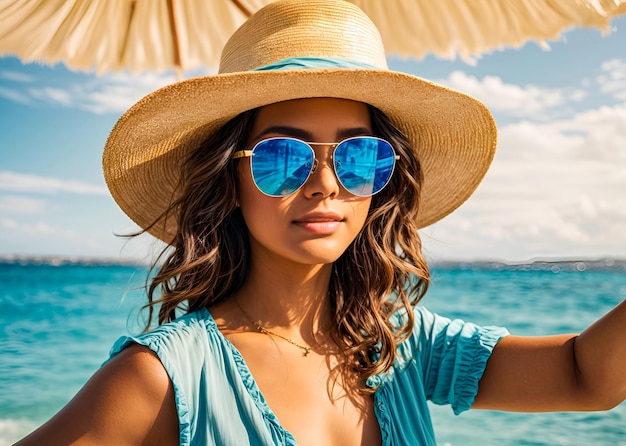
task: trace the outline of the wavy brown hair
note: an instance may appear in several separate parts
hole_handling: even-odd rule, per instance
[[[388,140],[400,156],[389,184],[373,197],[367,219],[361,232],[334,264],[329,287],[329,295],[334,311],[333,339],[342,353],[337,370],[342,378],[350,377],[346,391],[367,394],[375,391],[363,385],[368,377],[385,372],[393,365],[397,346],[411,334],[414,321],[412,308],[425,294],[429,281],[429,271],[423,256],[416,223],[422,179],[420,164],[416,152],[408,140],[381,111],[369,105],[374,135]],[[249,271],[250,248],[246,224],[236,203],[237,191],[237,162],[232,159],[233,152],[244,146],[257,114],[256,109],[242,113],[229,121],[188,157],[183,167],[178,196],[163,216],[177,219],[177,231],[171,246],[162,252],[151,268],[155,272],[148,284],[148,328],[158,306],[158,324],[174,320],[178,312],[191,312],[227,299],[243,286]],[[406,315],[398,326],[398,319],[392,316],[402,310]]]

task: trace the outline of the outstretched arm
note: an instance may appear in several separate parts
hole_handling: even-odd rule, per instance
[[[626,399],[626,300],[625,300],[579,335],[564,335],[540,337],[507,336],[500,341],[495,348],[479,385],[479,392],[472,408],[518,411],[560,411],[605,410],[616,406]]]
[[[178,445],[178,424],[172,386],[168,376],[156,355],[145,347],[134,345],[124,350],[96,373],[73,399],[57,414],[51,420],[14,446],[39,445],[143,445]]]

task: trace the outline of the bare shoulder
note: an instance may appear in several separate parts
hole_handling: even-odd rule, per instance
[[[73,399],[53,418],[16,445],[56,444],[97,445],[101,444],[132,445],[142,444],[159,445],[178,444],[178,424],[173,387],[169,378],[158,357],[148,348],[136,344],[125,349],[99,370],[94,375]]]

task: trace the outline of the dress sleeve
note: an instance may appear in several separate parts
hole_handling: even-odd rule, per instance
[[[177,331],[175,324],[166,324],[158,327],[151,332],[134,337],[122,336],[116,341],[111,350],[109,358],[103,365],[130,345],[137,344],[147,347],[157,355],[168,375],[173,386],[177,413],[179,422],[179,444],[183,446],[191,444],[192,426],[195,404],[194,393],[190,385],[198,380],[198,361],[193,361],[194,357],[183,353],[188,352],[200,351],[199,347],[194,345],[196,339],[189,335],[189,330],[183,329]]]
[[[428,400],[440,405],[449,404],[457,415],[471,407],[478,391],[478,385],[494,347],[501,338],[509,334],[505,328],[491,326],[483,327],[459,320],[452,320],[430,312],[422,307],[417,307],[415,311],[415,328],[412,337],[415,358],[421,362],[425,392]]]

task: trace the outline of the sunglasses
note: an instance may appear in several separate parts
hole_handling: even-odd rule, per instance
[[[275,137],[260,141],[250,150],[237,151],[233,155],[233,159],[251,157],[251,168],[253,180],[257,188],[266,195],[273,197],[286,197],[300,189],[319,165],[312,146],[334,146],[331,158],[336,177],[346,190],[356,196],[371,196],[381,191],[390,181],[397,159],[399,159],[390,143],[380,138],[368,136],[359,136],[346,139],[338,143],[312,143],[289,137]]]

